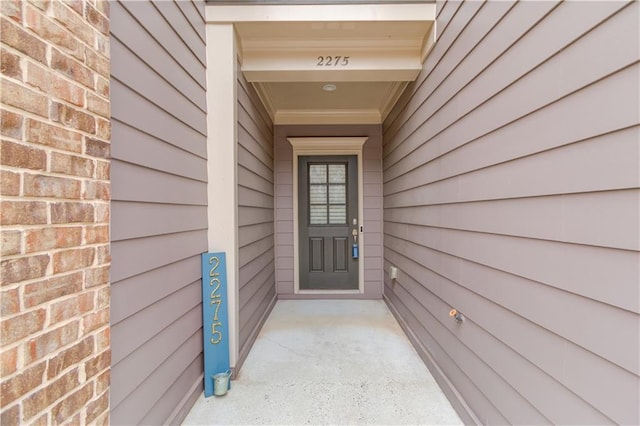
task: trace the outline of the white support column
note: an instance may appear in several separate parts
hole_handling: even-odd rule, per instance
[[[207,24],[207,104],[208,108],[207,125],[208,137],[207,141],[208,169],[208,251],[226,251],[227,266],[230,361],[232,368],[236,365],[239,353],[238,298],[238,266],[237,181],[237,111],[236,74],[237,60],[236,44],[233,23]]]

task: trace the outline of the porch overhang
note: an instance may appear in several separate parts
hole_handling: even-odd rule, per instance
[[[237,52],[241,70],[249,82],[253,84],[275,124],[369,124],[382,122],[408,83],[417,77],[424,61],[435,41],[435,3],[349,4],[301,4],[293,5],[271,4],[222,4],[210,2],[207,7],[207,23],[211,25],[232,25],[236,34]],[[329,83],[337,88],[329,94],[321,89]]]

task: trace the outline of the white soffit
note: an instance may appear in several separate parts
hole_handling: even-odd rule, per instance
[[[247,81],[253,84],[275,124],[363,124],[380,123],[386,116],[408,82],[414,80],[422,69],[422,64],[435,40],[435,3],[413,4],[295,5],[207,5],[207,21],[211,24],[233,24],[236,32],[241,69]],[[335,92],[328,93],[321,91],[324,83],[333,83],[338,87]]]
[[[379,4],[327,5],[217,5],[209,3],[206,8],[206,19],[208,23],[269,22],[340,21],[362,21],[366,22],[381,21],[435,21],[436,13],[436,6],[435,2],[420,4]]]

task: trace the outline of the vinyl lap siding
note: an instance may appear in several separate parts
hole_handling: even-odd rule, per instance
[[[275,281],[274,214],[274,181],[273,124],[253,88],[244,78],[238,64],[237,83],[238,109],[238,126],[237,130],[238,140],[237,154],[238,192],[239,290],[240,359],[236,368],[240,366],[247,355],[259,330],[276,300]]]
[[[438,41],[416,83],[409,86],[383,126],[385,297],[409,330],[414,342],[466,421],[493,424],[572,424],[639,423],[639,220],[639,80],[638,3],[606,2],[438,2]],[[447,315],[454,306],[467,318],[460,326]],[[390,265],[399,267],[399,277],[394,283],[387,278]]]
[[[201,389],[202,363],[200,253],[207,250],[206,101],[205,73],[204,6],[202,2],[167,2],[128,1],[111,3],[112,99],[112,215],[111,219],[112,283],[111,339],[112,343],[111,420],[114,425],[157,424],[180,421]]]

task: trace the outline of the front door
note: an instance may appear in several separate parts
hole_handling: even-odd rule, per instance
[[[358,176],[356,156],[299,156],[298,160],[299,244],[300,274],[299,281],[301,290],[357,290],[359,286],[358,274],[359,250],[357,238],[358,234]]]

